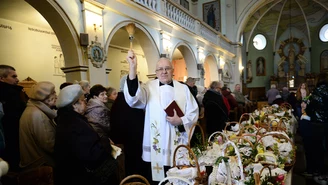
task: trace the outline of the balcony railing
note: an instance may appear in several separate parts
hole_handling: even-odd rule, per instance
[[[132,0],[155,12],[161,16],[163,16],[169,19],[173,22],[195,34],[200,36],[206,40],[227,50],[231,51],[232,47],[227,38],[223,39],[221,33],[215,30],[208,25],[204,22],[193,16],[189,11],[184,8],[179,4],[173,0]]]
[[[190,15],[184,9],[178,5],[173,1],[171,1],[167,0],[166,2],[165,0],[165,16],[166,16],[171,20],[181,26],[187,29],[192,32],[195,32],[195,21],[197,20]]]
[[[157,4],[158,4],[157,2],[161,0],[133,0],[136,2],[156,12],[158,12],[157,9]]]

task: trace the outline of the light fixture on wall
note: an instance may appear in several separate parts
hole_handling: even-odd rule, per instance
[[[94,28],[95,33],[97,30],[97,24],[95,23],[93,24]],[[99,28],[103,27],[101,26],[103,25],[98,25]]]
[[[169,53],[171,49],[172,45],[171,41],[171,37],[168,35],[164,33],[162,34],[163,48],[165,52],[165,54],[169,55]]]
[[[204,51],[202,48],[198,48],[198,53],[199,61],[200,63],[204,63],[205,56]]]

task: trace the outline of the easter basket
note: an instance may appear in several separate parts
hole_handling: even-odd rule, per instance
[[[268,185],[266,184],[275,185],[284,185],[284,183],[286,175],[286,171],[282,170],[278,168],[271,169],[272,166],[266,165],[259,171],[261,172],[255,172],[254,175],[255,185],[263,185],[261,184]],[[267,173],[264,173],[265,172]]]
[[[242,125],[238,122],[226,122],[226,125],[224,129],[224,132],[228,137],[235,136],[239,135],[242,129]]]
[[[140,175],[134,174],[135,175],[131,175],[124,178],[120,183],[120,185],[150,185],[150,184],[146,178]],[[134,182],[129,182],[129,181],[133,181]]]
[[[263,145],[266,151],[271,151],[276,157],[277,155],[277,165],[283,168],[287,171],[288,171],[292,168],[295,163],[296,159],[296,148],[294,144],[291,140],[287,135],[286,133],[282,132],[269,132],[265,134],[258,140],[263,144]]]
[[[173,159],[173,168],[169,169],[167,173],[168,178],[169,177],[181,177],[189,180],[191,184],[199,185],[203,184],[203,185],[207,184],[207,175],[206,170],[204,166],[200,167],[198,160],[193,152],[188,145],[178,145],[174,152]],[[177,159],[178,154],[179,155],[179,159],[184,158],[184,161],[189,161],[189,164],[185,164],[187,163],[185,162],[180,163]],[[178,181],[177,181],[177,182],[172,184],[180,185],[185,183]],[[183,154],[181,157],[181,150]]]
[[[253,113],[245,113],[243,114],[242,114],[239,120],[239,123],[244,126],[250,125],[254,125],[256,123],[255,119],[252,114]]]
[[[218,158],[218,160],[216,164],[213,169],[213,171],[210,175],[208,181],[209,181],[209,185],[229,185],[238,184],[245,180],[244,174],[243,171],[243,167],[239,151],[237,147],[234,142],[230,141],[227,141],[224,145],[224,147],[222,151],[222,156]],[[236,155],[234,156],[227,156],[226,158],[226,150],[228,146],[232,146],[234,150]]]

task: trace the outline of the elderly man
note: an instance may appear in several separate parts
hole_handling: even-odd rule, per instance
[[[166,58],[160,58],[157,63],[155,72],[158,79],[152,80],[143,85],[138,84],[137,71],[137,57],[131,49],[128,53],[127,60],[130,66],[129,75],[124,90],[125,99],[129,106],[136,108],[145,109],[146,113],[144,126],[143,149],[142,157],[144,161],[151,162],[152,178],[155,181],[161,181],[164,177],[163,165],[167,168],[172,165],[172,160],[173,152],[179,144],[187,144],[188,140],[189,130],[193,123],[197,122],[198,116],[198,106],[196,100],[192,96],[187,86],[172,79],[173,73],[173,68],[171,62]],[[177,112],[174,108],[174,114],[169,117],[165,111],[166,108],[174,99],[184,115],[181,117],[177,116]],[[179,129],[179,127],[183,127],[185,129]]]
[[[55,91],[55,87],[53,83],[44,81],[45,82],[39,82],[33,86],[29,91],[28,95],[30,99],[27,104],[27,106],[20,119],[20,126],[19,130],[20,138],[20,151],[21,157],[20,166],[25,170],[39,167],[44,165],[53,167],[54,165],[53,153],[55,140],[55,133],[56,125],[53,119],[57,116],[56,112],[52,109],[55,107],[56,103],[57,96]]]
[[[9,163],[11,171],[19,171],[19,163],[20,159],[19,148],[19,120],[26,106],[26,100],[28,99],[26,95],[23,91],[23,87],[17,85],[19,81],[17,77],[16,69],[11,66],[5,65],[0,65],[0,101],[3,106],[4,115],[1,121],[3,128],[5,139],[5,143],[6,145],[3,153],[0,153],[0,157],[1,157]]]
[[[246,105],[245,104],[245,98],[241,92],[241,89],[240,84],[236,84],[233,93],[235,96],[235,98],[238,104]]]

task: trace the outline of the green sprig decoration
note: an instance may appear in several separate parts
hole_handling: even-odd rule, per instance
[[[230,157],[219,156],[221,157],[218,157],[215,163],[215,165],[219,165],[222,161],[222,159],[225,163],[228,162],[229,158]]]

